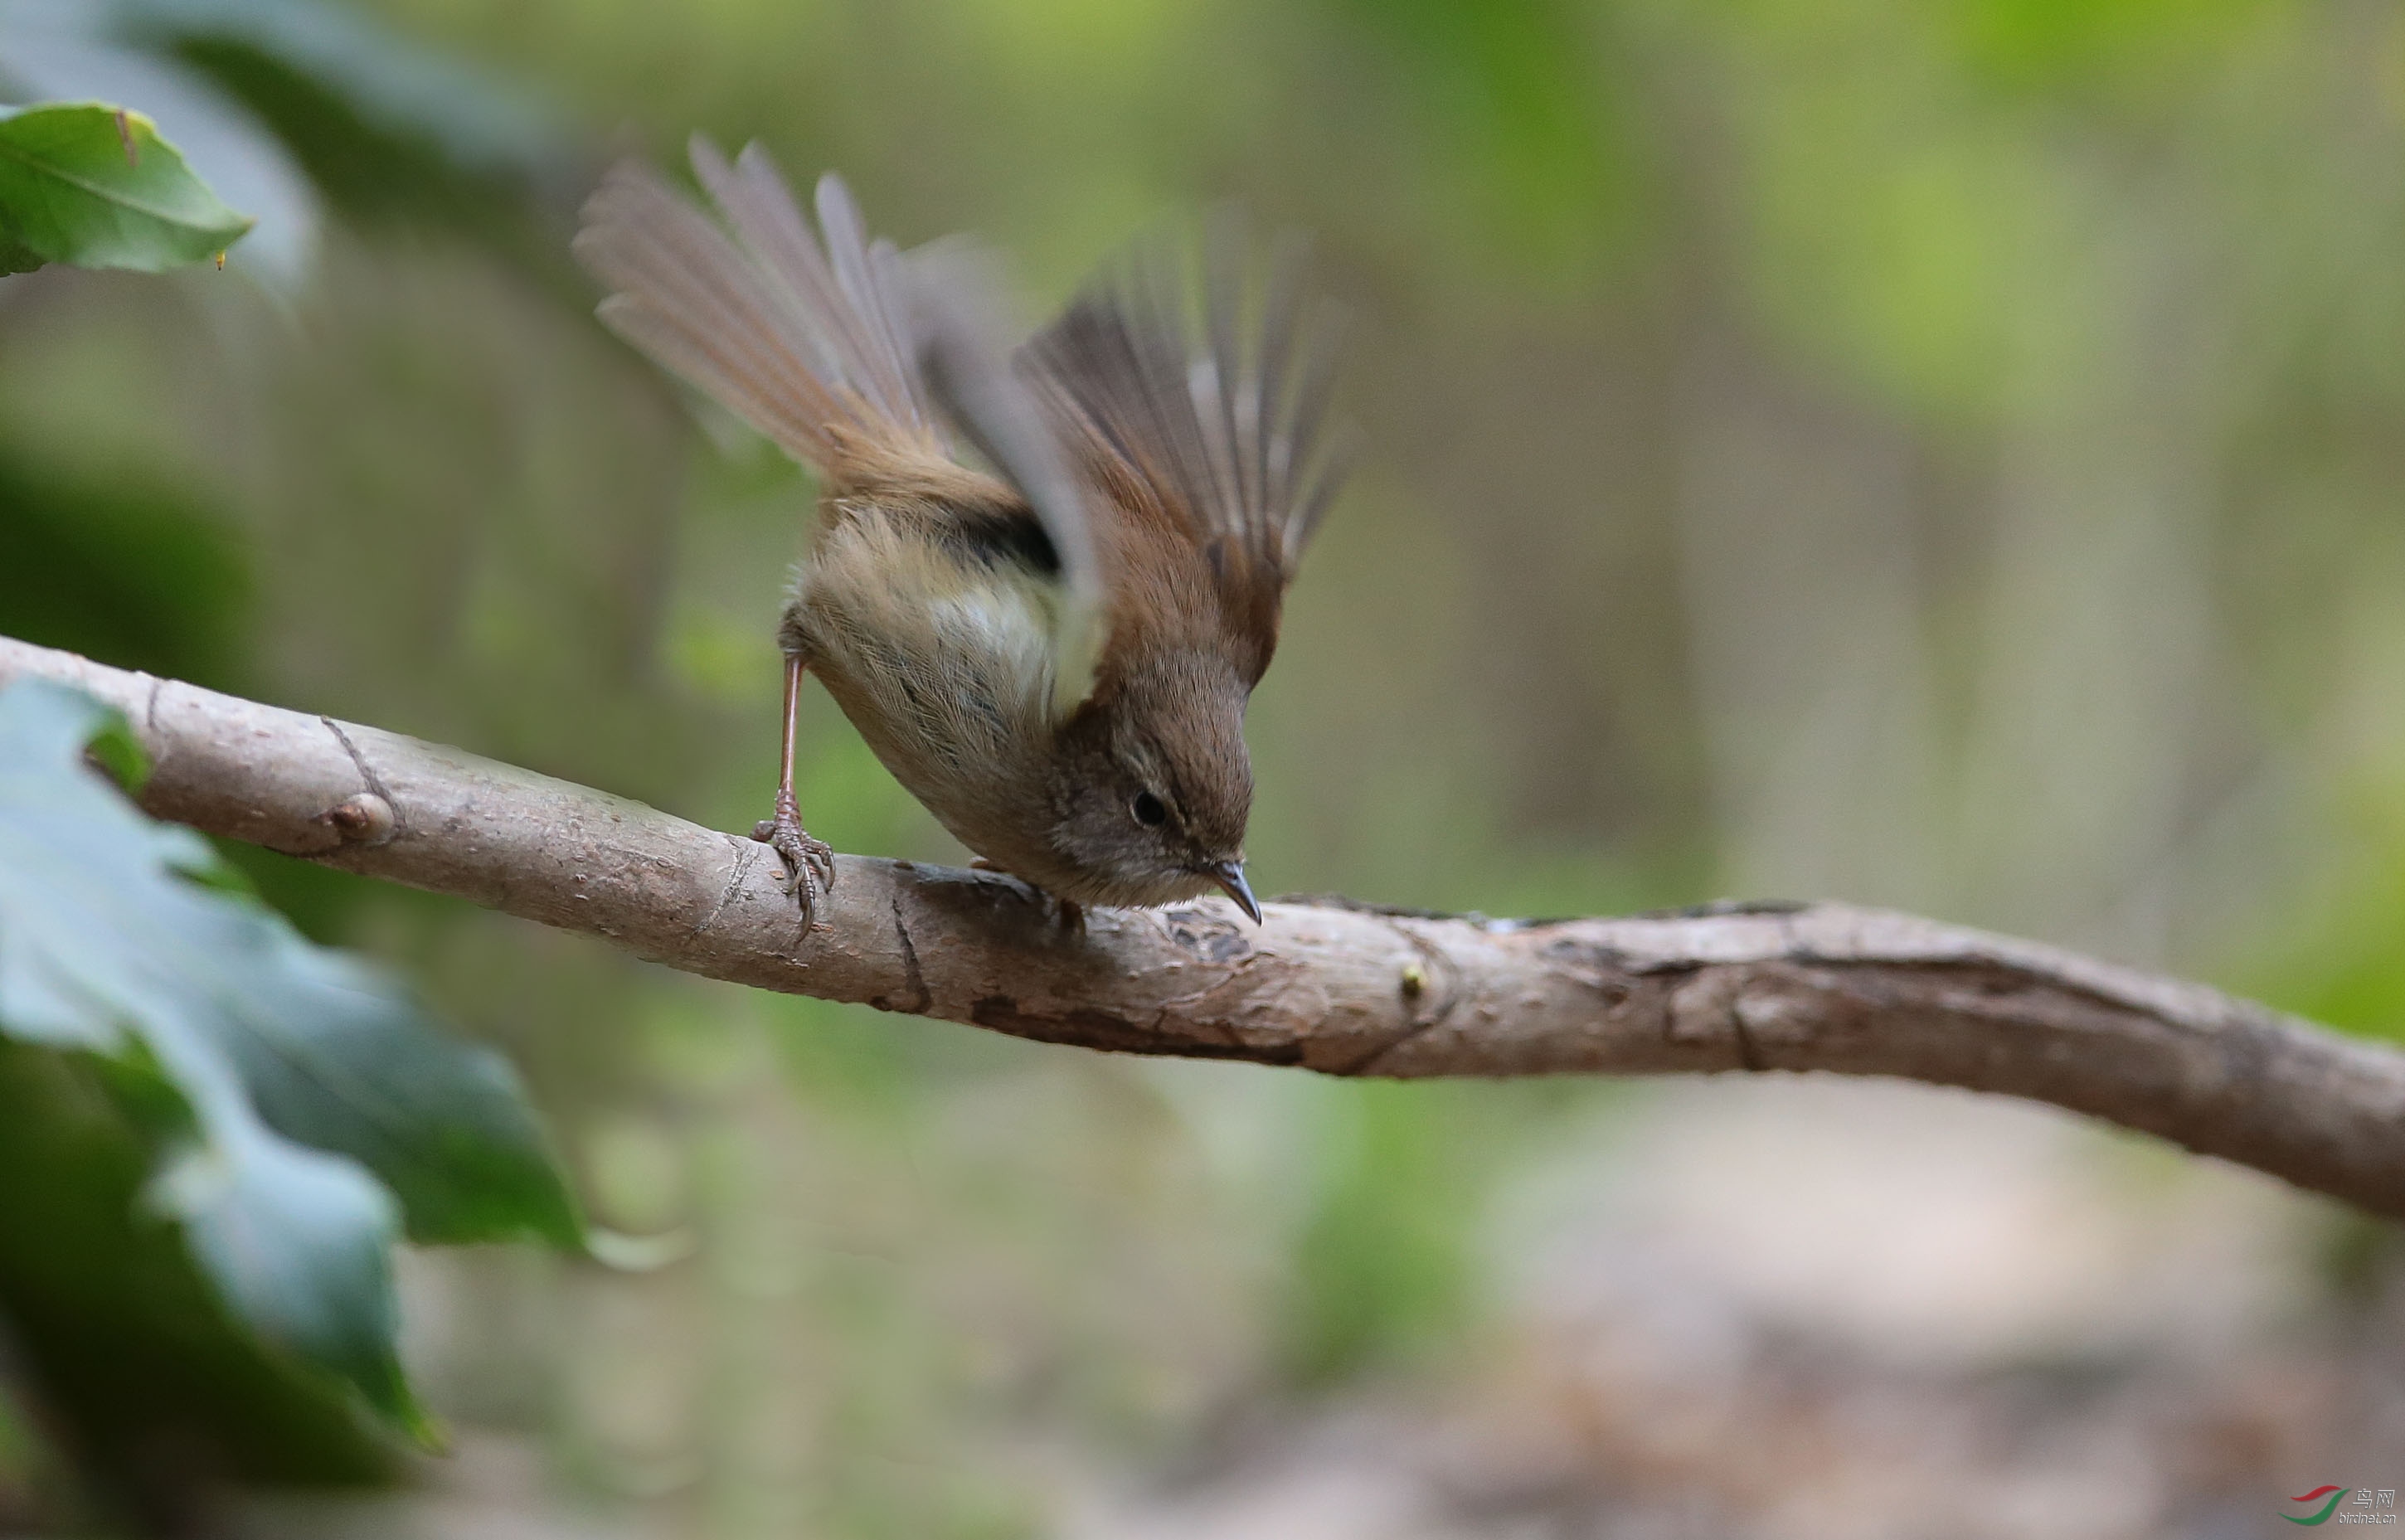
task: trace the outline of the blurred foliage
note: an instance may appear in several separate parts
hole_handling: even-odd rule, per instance
[[[1294,1239],[1292,1297],[1284,1320],[1283,1367],[1302,1387],[1321,1387],[1374,1369],[1397,1369],[1439,1354],[1474,1320],[1478,1281],[1466,1237],[1475,1234],[1483,1203],[1497,1178],[1526,1147],[1526,1134],[1563,1099],[1542,1088],[1515,1087],[1501,1096],[1464,1097],[1442,1085],[1371,1083],[1344,1096],[1317,1128],[1320,1191]]]
[[[2287,0],[1603,2],[727,0],[151,4],[89,10],[79,43],[145,59],[190,95],[147,104],[170,138],[206,124],[279,203],[246,202],[195,147],[195,166],[262,223],[229,266],[157,284],[46,273],[0,286],[0,630],[464,745],[740,829],[760,814],[775,748],[773,617],[810,491],[792,467],[672,391],[595,328],[561,253],[581,182],[612,142],[671,158],[689,131],[766,142],[795,175],[840,166],[880,227],[907,242],[971,227],[1011,251],[1035,311],[1147,223],[1223,197],[1316,232],[1318,269],[1357,316],[1348,409],[1368,438],[1363,471],[1308,564],[1255,710],[1254,867],[1263,887],[1503,913],[1630,910],[1731,891],[1892,903],[2205,975],[2370,1032],[2405,1021],[2405,602],[2404,23],[2391,7]],[[370,945],[521,1063],[633,1272],[525,1258],[443,1259],[412,1272],[413,1366],[438,1410],[539,1442],[561,1480],[689,1533],[1042,1533],[1060,1471],[1178,1463],[1245,1414],[1464,1351],[1487,1303],[1492,1197],[1595,1088],[1341,1085],[1241,1069],[1107,1060],[664,977],[591,945],[253,853],[239,858],[313,934]],[[956,854],[815,692],[803,718],[805,813],[840,848],[944,860]],[[91,65],[0,20],[0,73]]]
[[[244,552],[221,516],[195,508],[183,493],[122,478],[78,479],[33,463],[0,463],[0,520],[6,520],[13,560],[0,567],[0,633],[205,684],[222,685],[233,677],[240,652],[240,626],[251,596]]]

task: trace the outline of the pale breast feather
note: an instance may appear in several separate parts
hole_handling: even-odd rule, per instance
[[[824,530],[796,582],[795,596],[811,665],[897,778],[933,805],[962,790],[943,783],[958,777],[990,779],[998,764],[1047,741],[1048,710],[1053,684],[1058,587],[1031,564],[963,558],[952,543],[905,520],[865,511]]]

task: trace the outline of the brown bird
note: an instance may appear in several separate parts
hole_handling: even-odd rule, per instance
[[[997,343],[986,262],[956,239],[907,253],[868,239],[849,189],[832,174],[817,185],[815,234],[765,151],[750,147],[733,164],[696,135],[691,163],[722,217],[715,220],[640,164],[613,168],[587,204],[574,251],[612,291],[598,309],[607,325],[812,468],[821,486],[816,534],[782,609],[784,747],[774,816],[753,831],[783,857],[807,919],[834,872],[830,848],[803,832],[793,793],[794,721],[802,674],[814,672],[882,763],[972,852],[1071,906],[1161,904],[1221,889],[1258,922],[1243,857],[1253,784],[1241,718],[1275,649],[1283,594],[1341,476],[1322,443],[1332,355],[1323,309],[1303,301],[1298,248],[1286,243],[1253,296],[1239,240],[1215,239],[1204,255],[1199,306],[1161,252],[1121,263],[1088,286],[1055,322],[1012,352]]]

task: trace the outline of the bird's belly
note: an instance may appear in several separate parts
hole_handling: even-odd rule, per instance
[[[805,646],[807,662],[888,771],[971,850],[1013,870],[1048,861],[1047,776],[1051,742],[1048,707],[1054,655],[1049,599],[1037,582],[1008,570],[965,569],[936,553],[825,549],[824,541],[794,594],[786,630]]]

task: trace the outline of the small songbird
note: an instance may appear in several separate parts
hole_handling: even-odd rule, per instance
[[[753,832],[783,858],[807,921],[834,870],[830,848],[803,832],[793,791],[795,714],[803,673],[815,673],[886,768],[974,853],[1069,906],[1163,904],[1222,890],[1257,922],[1261,917],[1243,868],[1253,782],[1241,719],[1275,647],[1284,591],[1342,476],[1324,432],[1333,356],[1324,307],[1304,301],[1297,246],[1286,243],[1255,286],[1236,239],[1207,243],[1198,296],[1160,249],[1106,269],[1053,323],[1014,350],[1000,343],[989,262],[956,238],[907,253],[867,238],[855,202],[834,175],[817,184],[815,234],[765,151],[750,147],[732,163],[697,135],[690,158],[718,219],[633,162],[611,170],[587,205],[574,250],[612,291],[598,311],[606,324],[814,469],[821,491],[816,533],[782,609],[784,746],[774,815]]]

